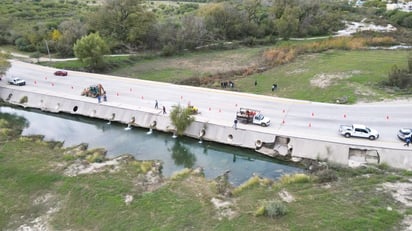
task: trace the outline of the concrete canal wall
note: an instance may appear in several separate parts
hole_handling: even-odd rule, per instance
[[[395,148],[388,146],[376,147],[365,145],[363,141],[351,140],[351,144],[345,144],[337,137],[326,140],[304,137],[298,137],[292,134],[270,132],[242,129],[235,129],[226,125],[197,120],[185,131],[184,135],[198,139],[210,141],[246,148],[253,149],[262,154],[274,157],[295,161],[303,159],[321,160],[346,166],[357,165],[367,163],[374,163],[378,164],[385,163],[392,167],[412,170],[412,151],[407,149]],[[70,97],[50,95],[46,93],[27,91],[0,87],[0,99],[11,104],[29,108],[35,108],[54,113],[64,113],[84,116],[122,123],[126,125],[146,128],[166,132],[173,133],[174,129],[168,115],[164,115],[157,110],[109,102],[97,103],[96,99],[84,97]]]

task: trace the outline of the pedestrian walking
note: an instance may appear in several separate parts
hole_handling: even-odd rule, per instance
[[[163,106],[163,114],[166,114],[166,108],[167,107]]]
[[[155,109],[158,109],[158,102],[159,101],[155,100]]]
[[[233,128],[235,128],[236,131],[237,128],[237,124],[238,122],[236,118],[234,121]]]
[[[409,147],[409,145],[411,142],[412,137],[412,133],[410,134],[409,135],[405,137],[405,142],[407,142],[403,145]]]
[[[101,103],[101,96],[99,95],[97,95],[98,103]]]
[[[107,96],[105,91],[104,90],[103,97],[103,101],[107,102]]]

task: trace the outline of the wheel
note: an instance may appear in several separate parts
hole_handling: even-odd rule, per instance
[[[350,138],[351,137],[350,133],[345,133],[345,135],[343,135],[347,138]]]
[[[370,136],[369,139],[371,140],[375,140],[375,137],[374,136]]]
[[[267,125],[264,123],[261,124],[262,127],[266,127]]]

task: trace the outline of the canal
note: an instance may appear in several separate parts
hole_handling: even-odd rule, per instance
[[[0,114],[7,113],[23,117],[28,121],[28,125],[23,131],[23,135],[43,135],[46,140],[62,141],[65,148],[83,143],[89,144],[89,149],[98,148],[105,148],[107,152],[107,157],[112,158],[124,154],[131,154],[138,160],[160,160],[163,164],[162,174],[168,178],[175,172],[187,168],[203,167],[206,178],[212,179],[222,174],[226,171],[230,171],[229,179],[232,184],[238,185],[250,178],[254,174],[275,180],[284,174],[290,174],[303,171],[304,170],[259,154],[254,151],[210,142],[200,142],[194,139],[185,137],[172,138],[172,134],[156,131],[150,133],[148,129],[138,128],[127,129],[126,125],[76,115],[47,113],[36,109],[26,109],[10,107],[0,107]]]

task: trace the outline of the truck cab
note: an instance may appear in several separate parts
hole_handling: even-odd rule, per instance
[[[260,113],[256,115],[253,118],[253,124],[257,124],[262,126],[265,127],[270,125],[270,119],[264,116],[264,115]]]

